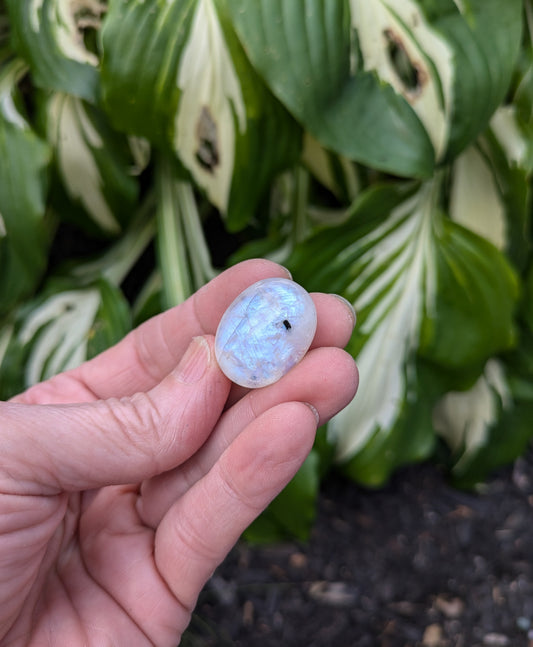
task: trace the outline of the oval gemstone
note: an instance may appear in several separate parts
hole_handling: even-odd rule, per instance
[[[317,318],[314,302],[306,290],[292,280],[280,278],[271,278],[256,282],[241,293],[226,310],[218,326],[215,341],[215,354],[221,370],[235,383],[248,388],[262,387],[276,382],[304,357],[315,335]]]

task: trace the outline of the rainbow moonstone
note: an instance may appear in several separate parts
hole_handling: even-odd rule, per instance
[[[301,360],[309,348],[316,332],[317,316],[313,300],[303,288],[292,280],[279,278],[271,278],[256,282],[241,293],[226,310],[218,326],[215,341],[215,354],[221,370],[235,383],[248,388],[262,387],[276,382]]]

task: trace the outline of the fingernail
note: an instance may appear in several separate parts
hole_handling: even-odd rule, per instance
[[[347,299],[342,296],[338,294],[334,294],[331,296],[334,296],[342,302],[347,308],[353,321],[353,326],[355,327],[356,322],[357,318],[355,309],[352,303],[350,303]]]
[[[282,269],[285,270],[286,273],[288,278],[292,280],[292,275],[289,269],[288,270],[285,266],[281,265]]]
[[[312,411],[316,419],[317,425],[321,424],[320,423],[320,415],[317,409],[311,404],[307,402],[303,403]]]
[[[187,350],[183,356],[176,370],[176,376],[181,382],[189,384],[195,383],[201,379],[205,373],[210,361],[211,352],[210,347],[206,339],[202,337],[194,337]]]

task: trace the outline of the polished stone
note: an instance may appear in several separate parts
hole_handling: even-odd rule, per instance
[[[224,313],[217,330],[215,342],[215,352],[220,368],[235,383],[248,388],[262,387],[277,381],[304,357],[315,335],[317,320],[316,310],[312,298],[301,286],[289,279],[272,278],[262,280],[250,286],[237,297]]]

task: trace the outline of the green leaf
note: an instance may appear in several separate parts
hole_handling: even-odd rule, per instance
[[[436,297],[427,303],[427,310],[422,329],[419,350],[421,355],[443,367],[456,370],[466,365],[482,365],[490,356],[514,346],[516,342],[516,331],[514,321],[519,293],[518,277],[502,253],[485,240],[445,219],[440,230],[433,260],[438,282]]]
[[[253,65],[263,76],[274,93],[313,136],[325,146],[351,159],[403,176],[428,177],[433,170],[434,154],[429,137],[408,102],[389,85],[381,82],[373,72],[362,68],[359,59],[358,44],[354,38],[353,18],[348,1],[330,2],[323,0],[296,0],[286,3],[281,0],[259,0],[255,3],[244,0],[225,0],[240,38]]]
[[[294,538],[304,541],[308,538],[316,513],[316,500],[318,492],[319,482],[318,474],[319,468],[319,457],[313,449],[296,475],[281,493],[268,507],[258,519],[251,524],[244,534],[244,538],[251,543],[264,543]]]
[[[496,352],[509,348],[514,342],[513,317],[517,296],[517,279],[501,252],[487,242],[445,217],[440,207],[441,178],[419,186],[384,186],[371,188],[356,201],[350,218],[344,225],[320,231],[295,250],[289,265],[295,277],[309,289],[342,294],[352,302],[358,312],[358,324],[348,348],[357,359],[361,378],[357,396],[329,425],[330,438],[336,443],[337,460],[350,463],[350,473],[358,479],[375,484],[383,480],[397,464],[427,456],[432,449],[431,412],[435,398],[442,393],[442,386],[432,372],[474,370]],[[418,357],[425,359],[423,372]]]
[[[491,359],[487,363],[481,376],[469,390],[448,393],[437,405],[434,412],[434,423],[437,431],[451,448],[452,475],[455,485],[462,487],[472,487],[483,481],[496,468],[509,463],[524,452],[533,435],[531,423],[533,412],[533,393],[525,391],[507,366],[499,360]]]
[[[0,400],[5,401],[24,390],[23,371],[23,365],[24,359],[21,345],[16,343],[16,339],[14,334],[15,328],[13,321],[6,321],[0,329]]]
[[[102,32],[103,52],[102,78],[104,102],[115,125],[131,134],[143,136],[163,148],[173,150],[196,184],[225,216],[228,227],[234,230],[243,227],[250,219],[255,206],[276,173],[296,160],[300,150],[301,133],[289,115],[269,93],[248,62],[218,0],[170,1],[166,3],[135,2],[111,2]],[[143,48],[130,48],[130,42],[143,42]]]
[[[486,239],[508,255],[517,269],[524,269],[530,252],[529,230],[531,215],[531,189],[528,170],[521,163],[524,159],[522,155],[526,149],[525,143],[516,130],[512,111],[505,107],[498,110],[491,122],[491,128],[483,133],[476,144],[470,147],[458,157],[453,166],[450,211],[451,218]]]
[[[37,136],[28,123],[23,113],[17,88],[17,84],[26,71],[25,63],[15,60],[0,68],[0,277],[0,314],[7,312],[23,297],[32,293],[41,277],[46,265],[49,238],[43,221],[48,183],[47,172],[51,157],[48,145]]]
[[[88,335],[87,352],[87,359],[92,358],[118,342],[132,329],[132,318],[129,305],[121,290],[108,281],[102,279],[96,284],[100,294],[100,305]]]
[[[13,352],[24,354],[24,389],[59,373],[75,367],[94,355],[120,340],[131,329],[131,318],[129,308],[120,290],[104,279],[83,287],[71,279],[56,278],[49,281],[42,295],[23,309],[20,313],[16,329]],[[3,363],[0,367],[0,379],[3,368]]]
[[[453,176],[450,206],[450,216],[455,221],[488,240],[496,247],[502,251],[508,247],[508,230],[504,203],[492,171],[485,158],[477,148],[472,146],[457,158],[453,166]]]
[[[43,102],[42,109],[47,138],[54,150],[58,178],[60,183],[54,194],[56,208],[65,220],[70,220],[90,231],[116,236],[130,220],[138,200],[138,184],[133,175],[134,159],[126,138],[112,130],[104,114],[99,110],[75,97],[60,93],[53,93]]]
[[[341,202],[350,203],[354,201],[361,188],[355,164],[344,157],[335,155],[321,146],[317,140],[307,133],[304,138],[304,147],[302,153],[302,161],[321,185],[325,187]]]
[[[30,65],[34,82],[40,87],[69,93],[92,102],[97,101],[99,73],[97,69],[98,59],[96,52],[87,47],[90,33],[99,27],[101,17],[105,10],[105,4],[99,0],[27,0],[6,0],[12,31],[13,42],[17,51]]]
[[[449,44],[453,51],[454,69],[451,112],[452,118],[446,159],[452,159],[472,143],[488,125],[491,117],[504,98],[510,84],[520,49],[522,26],[522,0],[469,0],[459,3],[449,0],[438,2],[438,9],[434,9],[435,3],[431,0],[423,0],[422,4],[430,7],[431,23]]]

